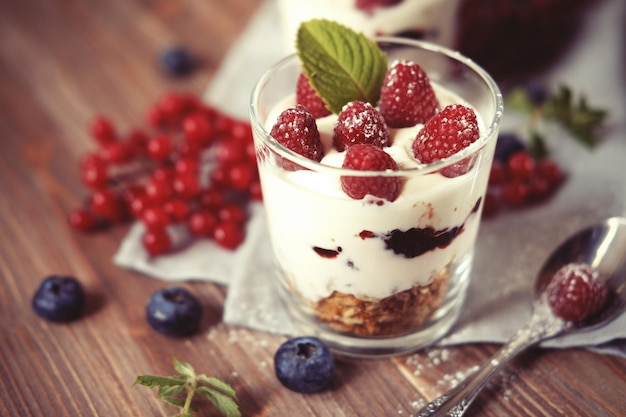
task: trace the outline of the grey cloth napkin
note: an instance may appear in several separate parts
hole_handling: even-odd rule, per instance
[[[609,0],[600,4],[589,16],[575,47],[545,78],[549,85],[565,84],[586,95],[590,103],[611,109],[604,142],[591,153],[576,144],[556,127],[551,133],[552,154],[569,174],[568,180],[556,196],[546,203],[532,208],[501,213],[496,218],[484,220],[479,233],[471,282],[460,319],[449,335],[440,341],[440,346],[477,342],[505,342],[530,316],[530,292],[535,273],[553,248],[578,229],[602,220],[606,217],[626,215],[626,177],[623,170],[626,159],[626,71],[624,67],[624,20],[626,5],[622,0]],[[274,290],[271,247],[268,240],[262,204],[254,204],[245,243],[235,252],[226,251],[209,241],[198,241],[178,253],[151,259],[142,249],[140,239],[143,228],[139,223],[132,227],[113,259],[117,265],[133,269],[165,281],[207,280],[228,286],[223,319],[226,323],[274,333],[292,335],[297,333]],[[205,93],[207,101],[236,117],[247,118],[250,92],[256,80],[275,62],[286,54],[275,1],[268,0],[261,7],[226,58]],[[546,347],[566,347],[583,346],[598,352],[626,357],[626,314],[605,327],[592,332],[564,337],[544,343]],[[517,128],[520,122],[514,115],[505,114],[503,130]]]

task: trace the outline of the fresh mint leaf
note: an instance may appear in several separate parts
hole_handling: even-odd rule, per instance
[[[190,377],[195,377],[195,372],[193,368],[189,363],[181,362],[176,359],[174,359],[174,366],[177,371],[182,375]]]
[[[219,379],[214,377],[208,377],[205,375],[199,375],[199,380],[231,396],[232,397],[236,398],[236,393],[234,389],[230,385]]]
[[[210,400],[226,417],[241,417],[241,414],[235,401],[232,397],[206,387],[201,387],[197,389],[197,393],[204,396]]]
[[[297,31],[296,46],[297,53],[301,61],[303,69],[313,87],[325,103],[328,109],[335,113],[339,113],[344,105],[352,101],[360,101],[369,102],[376,105],[380,96],[380,91],[387,69],[387,57],[373,40],[338,23],[323,19],[314,19],[302,23]]]
[[[528,115],[531,146],[535,155],[547,155],[548,151],[545,138],[541,131],[544,120],[557,123],[565,129],[573,139],[591,149],[599,142],[601,129],[608,113],[605,109],[590,107],[585,96],[581,95],[576,99],[573,92],[568,86],[560,85],[556,92],[550,94],[544,102],[540,104],[535,103],[524,88],[515,88],[508,93],[505,99],[506,107]]]
[[[141,375],[143,376],[138,376],[133,385],[141,385],[149,387],[160,387],[179,386],[185,384],[185,379],[182,379],[178,376],[168,377],[152,375]]]
[[[236,392],[229,384],[215,377],[209,377],[204,374],[196,375],[195,371],[191,364],[179,361],[174,357],[174,367],[181,374],[173,376],[142,375],[137,377],[133,385],[143,385],[151,388],[158,387],[157,396],[167,403],[179,408],[181,412],[173,417],[193,417],[191,412],[198,410],[197,405],[193,403],[194,395],[198,394],[209,399],[226,417],[242,417],[238,407]]]

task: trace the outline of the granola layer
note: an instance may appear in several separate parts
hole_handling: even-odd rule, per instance
[[[366,297],[359,298],[351,294],[334,291],[329,296],[318,301],[314,307],[315,312],[319,320],[337,331],[359,336],[395,336],[411,332],[423,325],[439,307],[446,293],[449,275],[448,268],[442,271],[427,285],[413,287],[382,299]]]

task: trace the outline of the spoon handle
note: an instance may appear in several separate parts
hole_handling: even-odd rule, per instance
[[[508,362],[517,355],[558,330],[547,326],[538,326],[534,316],[530,322],[523,327],[485,363],[475,372],[470,375],[451,390],[434,400],[412,417],[461,417],[466,410],[481,390],[498,371]]]

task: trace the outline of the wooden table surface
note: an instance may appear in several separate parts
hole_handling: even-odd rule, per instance
[[[129,226],[121,226],[97,234],[81,234],[68,227],[67,214],[87,196],[79,177],[78,160],[94,147],[85,127],[96,114],[108,115],[122,131],[143,122],[146,109],[167,90],[202,92],[227,52],[259,5],[261,0],[176,1],[172,0],[3,0],[0,5],[0,416],[171,416],[176,410],[156,399],[153,390],[131,386],[137,374],[171,374],[173,357],[192,363],[198,371],[224,379],[236,388],[244,416],[407,416],[456,383],[495,351],[498,346],[485,344],[426,349],[407,356],[382,360],[338,361],[336,378],[328,391],[311,395],[296,394],[282,387],[273,373],[273,354],[284,338],[222,324],[221,317],[226,288],[208,283],[185,283],[202,301],[206,311],[200,334],[184,339],[171,339],[154,332],[146,323],[144,309],[149,295],[165,283],[115,266],[111,259]],[[626,360],[578,349],[552,351],[534,350],[509,366],[477,400],[467,416],[626,416]],[[77,277],[85,286],[90,304],[85,317],[69,324],[52,324],[37,317],[31,309],[31,297],[42,279],[49,274],[68,274]],[[166,78],[157,66],[158,53],[171,44],[182,43],[200,55],[202,66],[194,74],[183,79]],[[217,410],[206,407],[199,416],[218,416]]]

